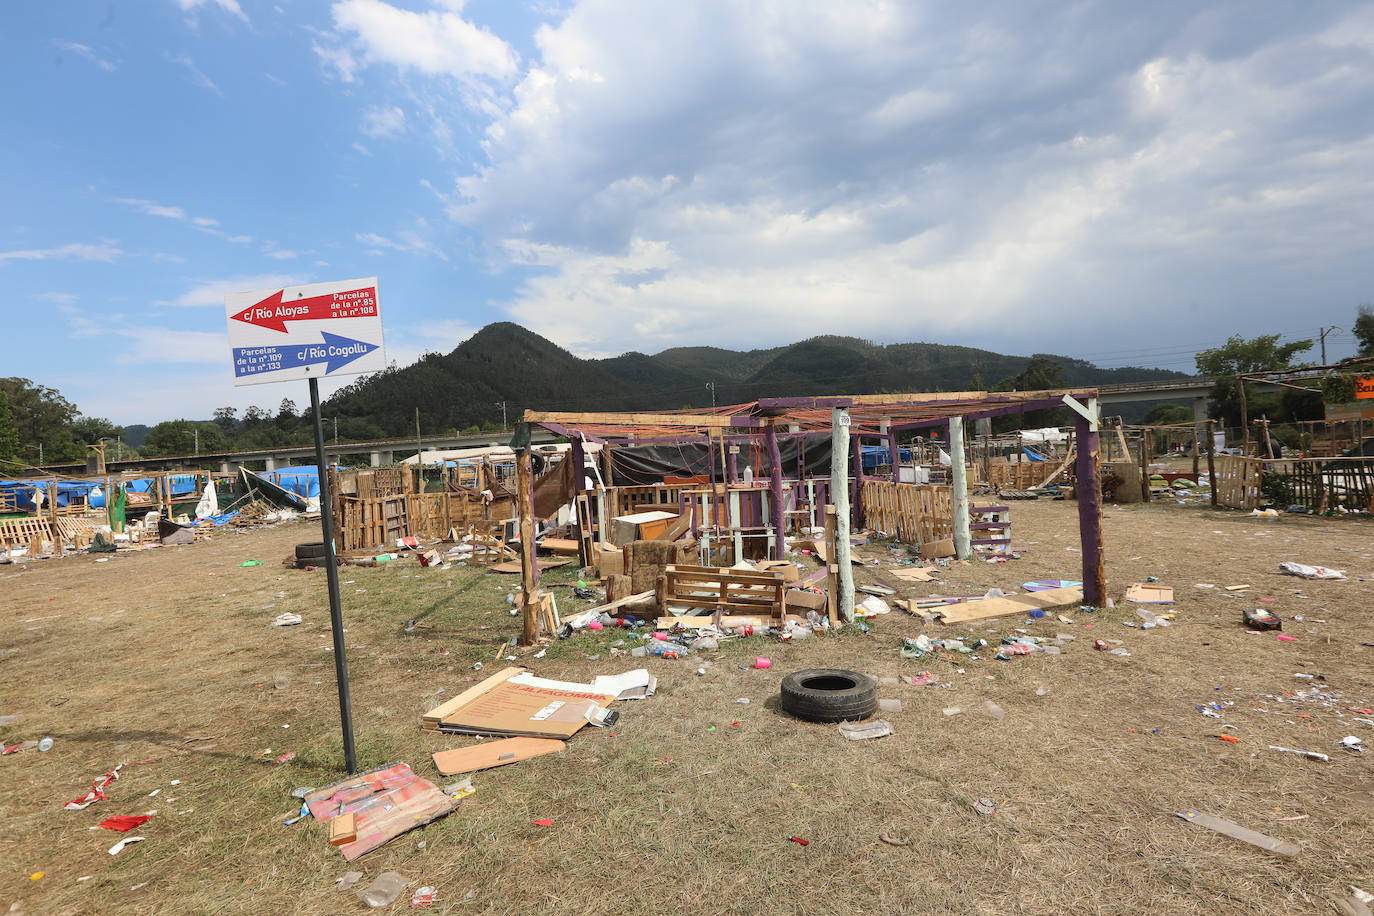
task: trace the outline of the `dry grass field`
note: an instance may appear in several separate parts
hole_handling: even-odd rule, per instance
[[[0,567],[0,713],[5,744],[52,735],[54,749],[0,756],[0,908],[26,913],[338,913],[365,909],[334,880],[354,867],[369,881],[388,869],[439,890],[435,913],[1331,913],[1352,884],[1374,891],[1374,753],[1358,755],[1337,746],[1349,734],[1374,744],[1373,716],[1353,711],[1374,705],[1374,525],[1366,520],[1274,519],[1158,503],[1105,510],[1108,582],[1119,607],[1032,622],[1011,618],[946,628],[893,611],[870,628],[784,644],[753,637],[686,660],[647,659],[661,686],[651,700],[622,703],[615,728],[582,730],[562,753],[475,775],[476,791],[449,817],[405,835],[347,867],[318,822],[282,825],[297,809],[290,790],[338,780],[342,758],[323,572],[288,570],[278,563],[295,542],[318,539],[305,524],[221,536],[192,546]],[[436,780],[429,754],[476,739],[420,733],[419,714],[491,672],[498,642],[518,632],[505,598],[519,579],[465,567],[429,571],[411,561],[341,571],[360,765],[404,761]],[[895,553],[880,543],[856,551],[883,564],[857,576],[899,587],[899,595],[968,594],[1043,578],[1078,578],[1076,510],[1073,503],[1014,503],[1012,521],[1021,560],[951,566],[940,581],[916,589],[884,573]],[[852,668],[884,678],[930,669],[939,686],[883,685],[880,695],[902,700],[891,737],[858,743],[779,713],[774,697],[786,672],[819,665]],[[901,639],[921,632],[998,638],[1014,630],[1076,636],[1059,655],[902,660]],[[544,658],[521,660],[540,675],[580,681],[645,663],[607,655],[621,631],[556,641]],[[1142,631],[1120,596],[1126,584],[1152,575],[1177,589],[1175,625]],[[1192,808],[1301,845],[1301,854],[1284,860],[1177,818]],[[120,836],[94,826],[107,815],[158,812],[134,833],[148,838],[113,858],[105,852]],[[1240,614],[1251,605],[1273,608],[1295,642],[1245,631]],[[1349,580],[1311,582],[1277,574],[1283,559],[1343,568]],[[80,812],[62,809],[115,764],[128,764],[103,800]],[[1268,750],[1268,745],[1320,750],[1330,763]],[[1093,639],[1119,640],[1129,658],[1093,650]],[[304,615],[301,627],[268,626],[284,610]],[[994,815],[972,809],[984,796],[998,803]],[[1196,706],[1219,703],[1222,719],[1203,716]],[[986,699],[1006,711],[999,721],[981,709]],[[756,654],[772,658],[772,670],[753,670]],[[561,610],[578,607],[563,589]]]

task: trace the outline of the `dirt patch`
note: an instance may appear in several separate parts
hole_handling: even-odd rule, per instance
[[[564,752],[475,776],[476,793],[448,818],[406,835],[356,863],[368,882],[387,869],[439,888],[438,913],[809,913],[1322,912],[1352,883],[1372,890],[1373,754],[1356,756],[1336,746],[1349,733],[1374,743],[1374,728],[1353,721],[1374,699],[1371,611],[1374,524],[1304,518],[1260,519],[1160,502],[1106,508],[1104,526],[1111,595],[1152,574],[1176,589],[1175,626],[1139,631],[1133,606],[1035,622],[1005,619],[946,628],[895,612],[870,629],[782,645],[754,637],[683,661],[648,659],[661,684],[652,700],[623,704],[616,728],[582,731]],[[289,790],[337,780],[342,757],[323,573],[283,569],[278,560],[297,542],[318,539],[307,525],[225,535],[190,547],[0,567],[0,714],[20,717],[0,730],[4,743],[52,735],[55,749],[1,757],[0,903],[20,902],[25,912],[333,912],[360,906],[332,886],[347,869],[319,823],[282,824],[296,809]],[[499,643],[518,631],[505,597],[519,579],[467,568],[425,570],[410,562],[342,573],[360,765],[402,760],[434,779],[429,753],[474,739],[420,733],[419,714],[489,672]],[[911,585],[871,567],[858,574],[910,596],[971,593],[1079,574],[1075,503],[1014,503],[1011,529],[1021,560],[951,566],[940,582]],[[880,696],[902,699],[892,737],[852,743],[830,726],[797,722],[776,709],[777,684],[787,672],[809,667],[855,668],[885,679],[930,669],[940,686],[881,685]],[[999,638],[1014,631],[1076,636],[1059,655],[902,660],[901,639],[921,633]],[[530,667],[542,675],[577,680],[634,668],[641,660],[607,658],[617,630],[557,642]],[[1190,807],[1301,845],[1298,857],[1283,861],[1174,817]],[[158,812],[134,833],[149,838],[113,858],[105,853],[120,835],[90,828],[108,815]],[[1239,619],[1249,605],[1274,609],[1294,643],[1245,632]],[[1346,570],[1350,580],[1307,582],[1276,573],[1287,558]],[[62,809],[119,762],[129,763],[103,800],[80,812]],[[1329,764],[1267,750],[1269,744],[1327,752]],[[876,544],[856,553],[887,566],[898,552]],[[1120,640],[1129,658],[1092,650],[1093,639]],[[303,625],[276,629],[267,622],[287,610],[303,615]],[[1006,711],[999,721],[982,712],[987,699]],[[564,612],[586,605],[558,590]],[[994,800],[996,814],[978,814],[974,802]],[[753,670],[755,655],[773,658],[771,670]],[[1217,703],[1220,720],[1195,709]]]

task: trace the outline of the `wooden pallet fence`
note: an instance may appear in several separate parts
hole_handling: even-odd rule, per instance
[[[1216,455],[1215,460],[1215,469],[1218,503],[1225,507],[1248,510],[1258,508],[1262,499],[1261,490],[1264,462],[1258,459],[1224,455]]]
[[[720,614],[726,616],[760,615],[781,622],[785,613],[784,582],[782,574],[754,572],[734,569],[680,565],[668,565],[658,583],[658,601],[665,615],[688,616]]]
[[[953,504],[951,488],[866,480],[860,493],[865,517],[869,526],[893,536],[903,543],[915,545],[953,537]]]

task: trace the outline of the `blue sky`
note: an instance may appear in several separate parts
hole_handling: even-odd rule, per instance
[[[305,396],[301,384],[233,389],[222,301],[226,291],[378,275],[390,359],[404,364],[425,350],[447,351],[486,322],[514,319],[582,356],[696,344],[765,347],[821,333],[848,333],[880,341],[923,340],[1189,369],[1192,352],[1235,333],[1313,336],[1321,326],[1350,327],[1358,304],[1374,301],[1369,278],[1374,217],[1374,13],[1368,5],[1033,3],[842,2],[379,0],[115,0],[59,3],[13,0],[0,6],[0,273],[12,335],[3,370],[60,389],[86,413],[132,424]],[[1331,357],[1351,354],[1345,329],[1327,339]]]

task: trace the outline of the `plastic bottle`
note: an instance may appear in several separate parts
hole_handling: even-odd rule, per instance
[[[752,486],[754,482],[754,477],[751,465],[747,465],[743,473],[743,481],[746,486]]]
[[[51,750],[54,744],[53,740],[50,736],[46,736],[40,740],[38,744],[38,750],[41,752],[46,752]]]

